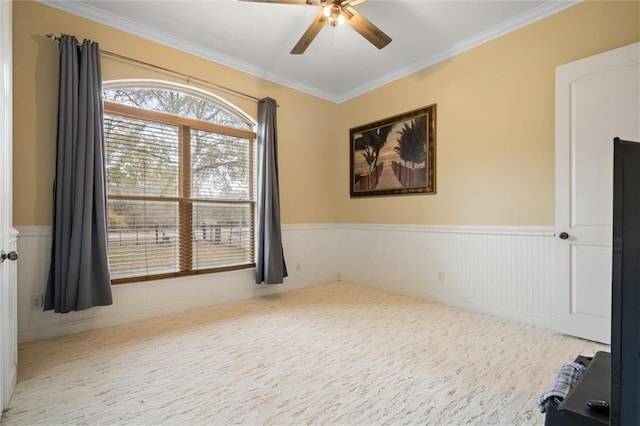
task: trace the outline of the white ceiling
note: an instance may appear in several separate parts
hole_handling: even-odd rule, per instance
[[[581,0],[427,0],[369,0],[354,8],[394,40],[380,51],[348,26],[324,27],[304,54],[292,56],[289,52],[321,9],[316,6],[240,2],[236,0],[201,0],[163,1],[128,0],[39,0],[46,4],[164,44],[331,101],[339,103],[361,94],[573,5]]]

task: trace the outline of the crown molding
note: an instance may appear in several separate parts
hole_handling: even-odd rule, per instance
[[[186,41],[111,13],[105,12],[94,7],[88,2],[81,2],[77,0],[35,0],[38,2],[129,33],[243,72],[299,91],[329,101],[339,104],[366,93],[406,76],[448,59],[475,47],[582,2],[584,0],[551,0],[534,9],[510,19],[494,27],[445,48],[409,65],[353,89],[345,93],[335,93],[288,79],[279,74],[273,73],[194,43]]]
[[[542,5],[525,13],[512,18],[500,24],[425,57],[418,61],[405,67],[396,70],[366,84],[358,87],[332,100],[338,104],[361,95],[399,79],[451,58],[466,51],[547,17],[580,3],[585,0],[550,0]]]
[[[333,102],[337,102],[332,94],[304,84],[300,82],[287,79],[277,73],[272,73],[248,63],[194,43],[189,42],[166,33],[111,13],[103,11],[93,6],[88,2],[83,2],[76,0],[36,0],[37,2],[120,30],[181,51],[254,76],[266,80]]]

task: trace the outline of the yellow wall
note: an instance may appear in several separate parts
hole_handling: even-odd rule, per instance
[[[640,40],[640,2],[585,2],[359,97],[338,106],[340,120],[335,137],[336,143],[337,173],[339,180],[338,221],[349,223],[435,224],[468,225],[554,225],[554,131],[555,66],[629,44]],[[348,129],[434,103],[437,103],[436,184],[437,194],[349,199],[349,190]]]
[[[260,98],[269,96],[277,100],[280,106],[278,113],[282,219],[283,223],[331,223],[337,221],[336,198],[334,192],[336,178],[332,170],[327,172],[327,164],[334,165],[333,150],[321,148],[330,144],[325,137],[325,120],[330,118],[335,104],[261,79],[64,12],[30,1],[18,1],[13,3],[14,79],[14,226],[51,225],[52,185],[55,156],[57,65],[58,55],[57,44],[43,36],[48,33],[67,33],[99,42],[102,49],[124,55],[236,89]],[[156,78],[170,80],[166,75],[154,73],[102,56],[103,80],[126,78]],[[241,108],[255,119],[257,110],[256,103],[220,92],[218,94]]]
[[[554,74],[556,66],[640,40],[640,4],[636,2],[585,2],[347,102],[337,105],[37,3],[14,1],[14,226],[51,224],[51,194],[55,145],[57,45],[44,37],[44,33],[66,33],[99,41],[102,48],[247,92],[259,97],[271,96],[281,104],[278,112],[282,215],[283,223],[317,223],[328,222],[478,225],[554,225]],[[437,103],[437,194],[349,199],[349,129],[433,103]],[[103,79],[152,76],[147,72],[103,58]],[[255,104],[219,93],[255,117]]]

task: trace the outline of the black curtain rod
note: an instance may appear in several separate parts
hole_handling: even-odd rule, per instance
[[[259,103],[261,99],[256,97],[218,84],[182,73],[132,58],[122,55],[101,49],[100,50],[101,54],[117,59],[154,69],[166,73],[181,77],[186,79],[187,83],[196,82],[203,85],[210,86],[216,89],[222,90],[229,93],[252,100]],[[62,38],[50,33],[45,36],[52,40],[59,42]]]

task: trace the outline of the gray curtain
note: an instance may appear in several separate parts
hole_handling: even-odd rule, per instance
[[[287,274],[282,242],[280,215],[277,150],[277,122],[276,118],[277,102],[269,97],[258,102],[257,156],[258,187],[257,194],[257,248],[256,271],[256,283],[277,284],[282,283]]]
[[[62,35],[60,42],[60,53],[58,97],[58,119],[56,161],[53,200],[53,237],[50,268],[43,309],[63,313],[112,304],[112,298],[107,255],[105,153],[104,149],[102,84],[99,47],[97,43],[85,40],[80,48],[74,36]]]

